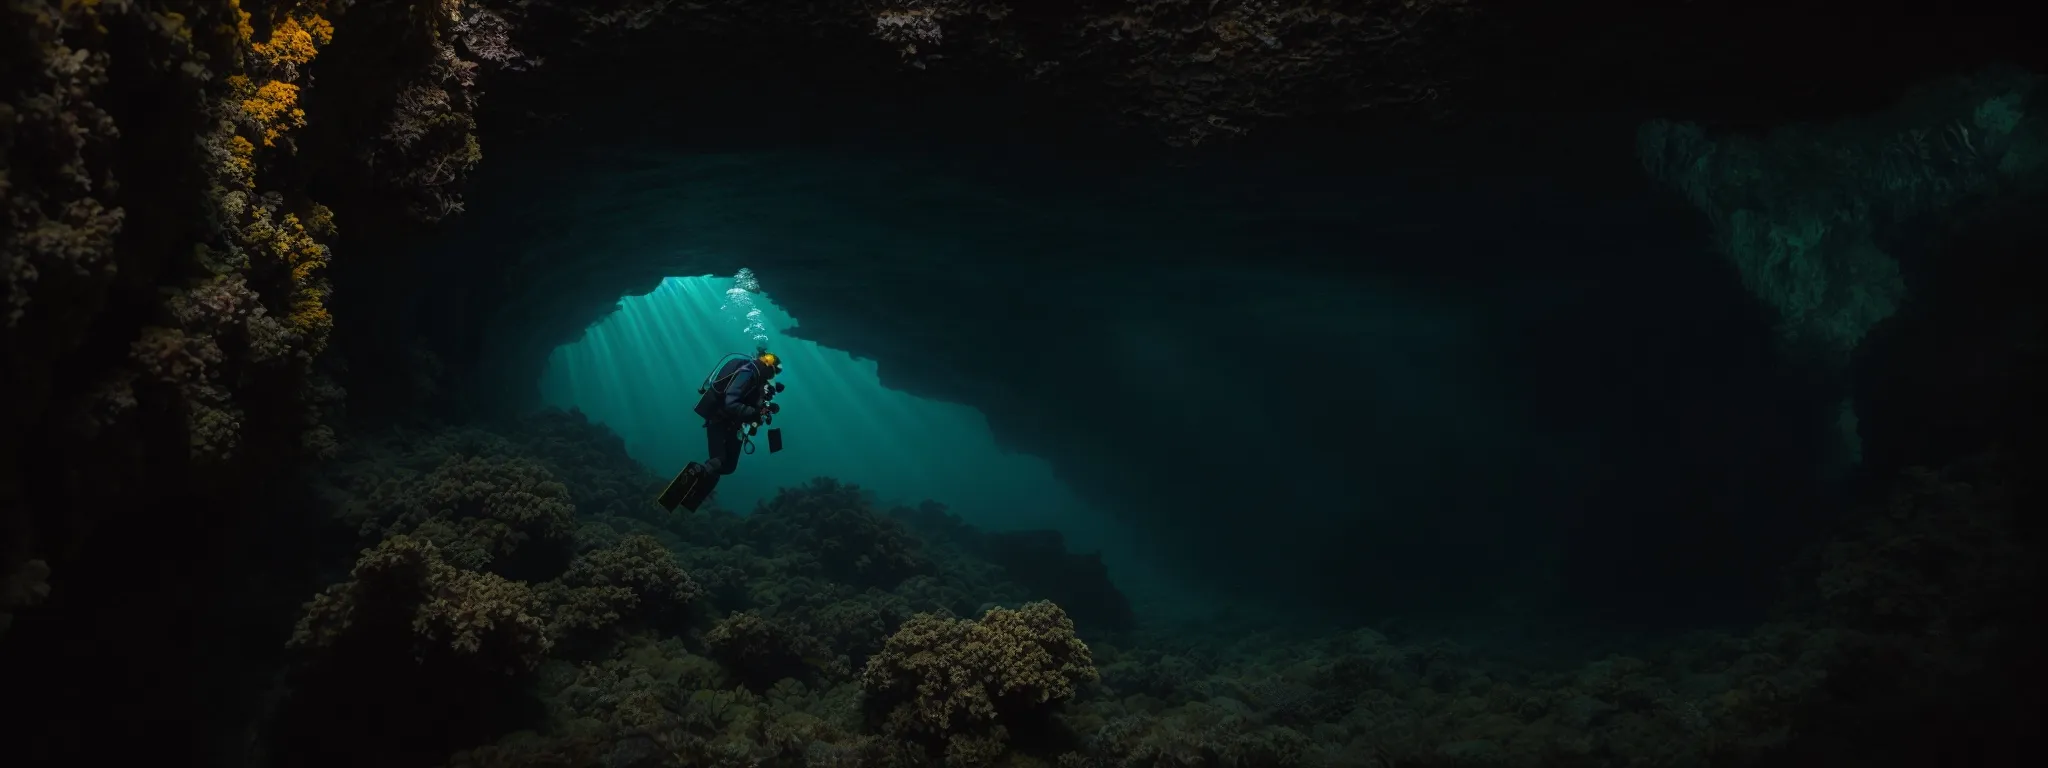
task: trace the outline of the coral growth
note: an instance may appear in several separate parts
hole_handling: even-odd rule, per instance
[[[243,278],[274,314],[291,316],[301,335],[294,346],[317,355],[325,335],[324,285],[318,278],[332,234],[332,214],[291,187],[300,133],[322,118],[310,108],[314,70],[352,71],[321,56],[351,22],[350,3],[310,0],[242,4],[237,0],[190,0],[146,7],[128,3],[47,3],[25,0],[10,5],[6,100],[9,224],[6,229],[11,326],[27,320],[40,292],[72,302],[73,323],[101,309],[117,261],[141,270],[145,280],[205,283],[228,272]],[[467,93],[478,65],[456,55],[457,48],[490,65],[517,69],[530,63],[511,41],[511,24],[492,10],[451,0],[418,0],[356,8],[373,28],[394,11],[425,24],[419,35],[394,36],[383,43],[400,59],[430,50],[432,66]],[[112,175],[115,141],[146,145],[145,136],[175,136],[182,130],[199,140],[195,153],[169,142],[132,171],[158,175],[138,187],[180,210],[195,202],[215,215],[194,219],[205,225],[164,232],[172,237],[142,253],[114,254],[114,239],[127,215],[110,194],[120,186]],[[385,158],[378,170],[404,177],[429,176],[444,196],[454,194],[442,160]],[[120,130],[115,115],[148,115],[150,130]],[[118,64],[138,80],[110,86],[106,72]],[[347,138],[368,148],[379,137],[365,134]],[[474,138],[459,134],[455,143],[473,148]],[[449,116],[426,116],[435,125],[449,122]]]
[[[325,130],[327,142],[379,153],[374,171],[428,198],[435,212],[458,208],[456,187],[476,152],[468,116],[475,66],[454,54],[457,46],[494,66],[523,66],[503,17],[450,0],[367,4],[318,0],[175,0],[159,3],[11,0],[0,12],[0,239],[0,267],[8,303],[0,347],[11,402],[0,424],[8,472],[0,478],[0,498],[23,498],[20,486],[50,481],[18,472],[29,436],[44,435],[70,465],[162,468],[72,495],[105,497],[72,505],[82,511],[124,507],[121,495],[145,486],[156,497],[215,492],[336,448],[331,418],[339,393],[321,367],[334,327],[328,278],[338,215],[307,194],[308,170],[329,161],[303,152],[308,131]],[[423,46],[435,51],[438,78],[420,82],[461,92],[454,106],[399,116],[429,123],[429,131],[396,152],[377,149],[384,137],[317,106],[323,90],[395,89],[382,70],[361,81],[351,62],[383,56],[402,61]],[[94,530],[91,520],[27,530],[10,504],[5,529],[24,538],[23,551],[0,553],[0,571],[36,556],[59,572],[81,545],[73,533]],[[393,11],[424,21],[427,36],[379,36],[376,25]],[[348,62],[329,56],[338,37],[358,41]],[[174,429],[179,439],[144,439]]]
[[[511,672],[533,669],[553,646],[546,634],[541,605],[527,585],[444,563],[432,544],[406,536],[394,536],[365,551],[352,570],[350,580],[329,588],[310,602],[290,641],[295,647],[349,653],[351,643],[380,644],[408,637],[412,657],[420,660],[452,658],[464,664]]]
[[[513,734],[497,743],[452,755],[450,768],[607,765],[688,766],[799,765],[808,766],[905,766],[900,747],[859,731],[853,687],[812,689],[790,680],[757,694],[743,688],[722,690],[702,687],[702,660],[671,642],[637,645],[618,660],[581,664],[553,663],[541,674],[541,695],[548,714],[540,731]]]
[[[967,555],[940,542],[925,548],[897,522],[876,514],[856,488],[823,479],[786,492],[759,522],[714,509],[692,516],[675,516],[647,502],[660,483],[624,458],[616,437],[575,414],[548,411],[495,433],[469,429],[396,434],[386,442],[355,445],[331,470],[325,495],[337,519],[373,543],[351,577],[308,602],[295,643],[314,667],[339,670],[399,657],[441,680],[474,658],[518,659],[491,669],[539,681],[556,713],[541,731],[454,755],[454,764],[603,760],[645,749],[648,759],[677,764],[915,764],[925,748],[916,740],[868,729],[859,706],[855,666],[888,656],[894,670],[906,662],[904,624],[956,621],[931,615],[912,622],[913,604],[954,614],[996,598],[1020,601],[1024,594],[988,566],[965,568]],[[989,701],[1024,703],[1072,695],[1062,675],[1093,674],[1071,624],[1049,603],[1015,611],[997,609],[968,631],[1012,644],[963,661],[1006,669],[1010,687],[991,689]],[[927,573],[885,592],[870,583],[892,572],[873,563],[914,564]],[[302,700],[284,708],[294,729],[338,704]],[[574,558],[533,560],[526,555],[548,541],[575,548]],[[1002,748],[979,727],[957,741],[987,751]],[[346,697],[332,674],[305,696]],[[513,637],[546,657],[499,650]],[[521,582],[502,577],[509,560],[518,562]],[[518,628],[517,636],[493,635],[489,628]],[[922,550],[940,554],[934,562],[914,558]],[[797,532],[806,521],[824,528]]]
[[[754,544],[769,553],[797,555],[814,561],[824,576],[846,584],[891,589],[908,577],[929,571],[916,542],[897,521],[872,513],[857,486],[843,484],[828,478],[817,478],[801,487],[784,489],[749,516],[746,523]]]
[[[7,228],[0,232],[0,262],[7,284],[7,330],[18,334],[33,305],[52,314],[54,342],[61,347],[78,342],[76,324],[92,315],[115,274],[114,244],[125,214],[114,200],[113,145],[121,133],[101,104],[111,55],[106,49],[107,21],[96,3],[9,2],[5,10],[6,101],[0,103],[0,150],[4,150],[4,197]],[[66,310],[65,302],[83,302]]]
[[[941,745],[950,762],[979,765],[1004,751],[1009,726],[1040,713],[1045,706],[1072,698],[1080,685],[1099,679],[1089,648],[1075,636],[1073,624],[1055,604],[1037,601],[1017,610],[993,608],[978,621],[919,614],[904,624],[868,662],[860,679],[889,732]]]
[[[626,624],[680,618],[678,614],[698,597],[700,589],[659,541],[648,535],[633,535],[577,556],[559,578],[540,585],[541,594],[554,610],[549,633],[562,638],[579,629],[601,629]]]
[[[405,531],[431,540],[449,550],[464,567],[482,568],[532,542],[563,544],[571,533],[574,510],[564,486],[539,464],[518,458],[454,456],[420,479],[403,499],[395,520],[385,527],[385,533]]]
[[[2014,496],[1996,459],[1908,474],[1891,502],[1819,558],[1812,588],[1778,620],[1742,634],[1708,634],[1573,666],[1522,669],[1447,643],[1359,628],[1335,632],[1277,629],[1252,633],[1162,624],[1083,643],[1063,607],[1042,601],[963,545],[984,536],[935,505],[896,512],[898,542],[861,525],[833,528],[853,538],[758,523],[715,508],[688,517],[629,503],[659,483],[630,465],[600,472],[617,439],[573,415],[550,411],[498,429],[399,433],[338,463],[329,499],[340,519],[384,537],[343,581],[309,603],[297,641],[311,664],[353,670],[350,681],[400,673],[448,687],[451,673],[488,673],[536,694],[492,692],[493,700],[538,704],[540,719],[466,724],[460,745],[406,730],[433,717],[385,703],[397,735],[322,749],[426,749],[452,766],[695,765],[821,766],[1038,765],[1095,766],[1672,765],[1758,764],[1812,754],[1868,755],[1886,747],[1867,738],[1871,717],[1941,728],[1943,699],[1926,681],[2002,696],[1986,655],[2038,589],[2029,553],[2012,542]],[[579,554],[521,584],[451,560],[395,522],[449,463],[503,467],[451,485],[473,499],[563,475],[607,501],[550,527],[571,532]],[[927,572],[886,589],[839,580],[868,578],[861,568],[821,568],[818,550],[852,541],[921,554]],[[851,486],[817,481],[786,492],[787,507],[829,511],[817,520],[872,522],[875,513]],[[383,693],[332,681],[294,691],[289,700]],[[1863,709],[1843,695],[1880,690],[1882,707]],[[575,507],[579,497],[550,490],[545,496]],[[285,711],[347,711],[298,703]]]
[[[310,32],[300,45],[256,38],[248,16],[233,2],[198,0],[153,4],[22,0],[5,5],[0,45],[0,207],[6,210],[0,245],[8,302],[0,346],[11,403],[0,426],[8,468],[0,498],[22,498],[19,486],[48,480],[14,474],[23,457],[16,441],[47,434],[50,444],[38,447],[82,468],[102,465],[163,467],[162,476],[136,480],[162,494],[216,488],[253,469],[301,455],[302,440],[317,429],[305,396],[324,311],[310,306],[302,328],[284,329],[274,316],[306,298],[318,304],[324,249],[298,242],[281,269],[244,252],[246,220],[214,212],[269,210],[289,195],[256,191],[256,173],[276,161],[305,116],[295,108],[296,86],[271,63],[310,60],[319,42]],[[34,552],[59,571],[82,543],[75,534],[95,529],[84,510],[120,507],[106,500],[77,504],[81,520],[22,533],[28,553],[7,552],[1,570]],[[134,485],[110,482],[84,495],[119,496]],[[183,438],[144,442],[139,435],[171,431]]]
[[[721,620],[703,635],[707,654],[721,662],[738,678],[757,688],[782,680],[812,677],[817,673],[830,671],[834,663],[827,648],[802,626],[742,611]]]

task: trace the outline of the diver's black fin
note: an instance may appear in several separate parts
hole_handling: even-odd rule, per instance
[[[674,478],[657,499],[658,503],[666,509],[672,511],[679,505],[690,511],[696,511],[715,485],[716,477],[709,474],[703,464],[691,462]]]
[[[683,507],[693,512],[710,496],[718,483],[721,475],[706,471],[701,474],[682,502]]]

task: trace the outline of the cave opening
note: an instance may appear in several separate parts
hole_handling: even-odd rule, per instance
[[[649,293],[621,298],[616,310],[590,326],[581,338],[552,350],[538,384],[541,403],[578,412],[621,436],[628,454],[657,473],[670,473],[708,454],[701,419],[693,412],[699,387],[719,360],[765,348],[778,355],[785,372],[777,380],[789,388],[775,397],[786,411],[775,424],[789,436],[784,449],[770,456],[764,436],[748,438],[738,472],[722,481],[712,502],[741,515],[772,499],[779,489],[798,486],[816,477],[832,477],[861,486],[879,508],[913,508],[936,499],[966,523],[986,531],[1055,530],[1075,553],[1100,554],[1119,587],[1157,604],[1166,591],[1135,547],[1134,532],[1122,517],[1094,509],[1061,481],[1045,458],[1013,451],[999,443],[985,416],[970,406],[918,397],[883,385],[876,363],[801,337],[802,323],[773,302],[772,279],[743,270],[736,276],[667,277]]]
[[[1833,511],[1839,386],[1778,352],[1771,315],[1722,264],[1694,211],[1650,186],[1633,154],[1629,119],[1503,113],[1359,143],[1309,133],[1235,147],[1192,164],[1117,153],[1118,139],[1069,126],[1051,138],[965,129],[869,93],[810,102],[780,86],[692,91],[679,100],[719,114],[750,115],[749,105],[775,104],[777,118],[753,132],[716,122],[640,122],[637,137],[589,144],[587,127],[568,125],[529,138],[482,174],[468,214],[434,242],[454,278],[436,282],[424,321],[475,375],[456,389],[502,410],[573,402],[622,433],[663,474],[704,450],[697,437],[635,438],[635,420],[694,436],[684,397],[718,354],[745,349],[695,349],[690,330],[655,355],[610,355],[663,365],[672,393],[633,392],[635,408],[675,410],[649,419],[568,396],[562,356],[620,342],[620,322],[689,329],[725,317],[653,319],[650,301],[696,290],[695,312],[718,307],[719,292],[671,276],[757,272],[779,310],[800,318],[787,339],[868,361],[882,387],[980,411],[997,444],[1038,458],[1106,524],[1058,523],[1076,550],[1122,547],[1126,572],[1155,564],[1177,613],[1255,615],[1272,622],[1341,623],[1397,616],[1450,626],[1480,615],[1569,634],[1595,627],[1666,631],[1754,618],[1778,593],[1774,572]],[[754,457],[736,478],[735,495],[755,500],[784,482],[783,457]],[[957,468],[917,495],[970,511],[981,481]],[[511,287],[467,285],[468,258],[505,259],[519,259]],[[894,470],[848,468],[847,482],[878,486],[947,452],[929,443]],[[787,419],[853,419],[845,404]],[[1128,532],[1115,543],[1088,532],[1113,525]],[[808,128],[829,121],[844,132],[815,137]],[[859,120],[831,107],[862,100]]]

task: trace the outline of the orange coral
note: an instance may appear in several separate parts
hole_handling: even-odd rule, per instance
[[[311,62],[317,55],[320,47],[330,42],[333,34],[332,23],[318,15],[308,14],[303,17],[287,16],[274,27],[268,41],[251,45],[251,52],[260,60],[276,67],[295,67]]]
[[[291,324],[306,335],[309,349],[315,356],[322,351],[334,322],[324,303],[331,291],[325,280],[317,277],[317,271],[325,268],[330,260],[330,249],[314,240],[295,214],[287,214],[284,218],[285,237],[280,238],[280,254],[291,270],[293,288]]]
[[[292,131],[306,126],[307,115],[299,103],[298,68],[312,61],[333,36],[334,26],[319,13],[327,8],[324,0],[298,3],[279,10],[266,41],[256,42],[250,16],[236,0],[231,3],[240,22],[236,33],[253,65],[264,68],[268,78],[258,81],[243,73],[228,77],[228,102],[252,123],[263,147],[274,147]],[[331,252],[317,238],[333,236],[332,211],[313,204],[306,220],[289,213],[275,220],[273,208],[246,205],[246,196],[226,201],[239,222],[239,239],[251,258],[283,265],[289,275],[287,324],[301,336],[308,357],[322,353],[334,321],[326,305],[331,288],[319,274],[330,262]],[[223,196],[255,192],[259,160],[253,140],[229,129],[216,136],[223,163],[220,169]]]
[[[251,21],[251,14],[240,7],[240,0],[228,0],[229,6],[232,10],[236,23],[234,34],[240,41],[249,42],[254,36],[254,31]]]
[[[240,234],[242,244],[253,256],[285,267],[289,275],[289,325],[303,337],[307,352],[315,356],[323,350],[334,320],[325,306],[331,287],[318,273],[330,263],[330,250],[315,239],[314,232],[333,230],[332,213],[323,207],[313,206],[310,228],[296,213],[274,218],[269,208],[254,206],[243,212],[244,221]]]
[[[240,106],[261,128],[264,146],[272,146],[289,131],[305,126],[305,112],[297,106],[298,87],[290,83],[272,80],[247,91],[248,95],[241,99]],[[239,90],[248,88],[248,78],[239,75],[229,79]]]

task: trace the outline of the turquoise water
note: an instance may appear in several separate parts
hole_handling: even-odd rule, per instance
[[[784,430],[785,450],[769,455],[764,434],[755,438],[755,453],[742,456],[737,473],[722,480],[714,500],[724,507],[745,513],[780,488],[825,475],[873,490],[882,506],[937,500],[974,525],[992,530],[1051,528],[1065,533],[1072,551],[1100,551],[1121,583],[1145,581],[1128,529],[1075,496],[1042,458],[999,448],[982,413],[970,407],[916,397],[881,385],[876,362],[787,335],[799,322],[773,303],[771,293],[728,295],[733,277],[669,277],[649,294],[623,298],[617,311],[553,353],[541,383],[542,396],[550,405],[577,409],[621,434],[631,455],[664,477],[708,455],[702,420],[693,413],[699,384],[726,353],[751,353],[762,342],[784,360],[782,407],[774,425]]]

